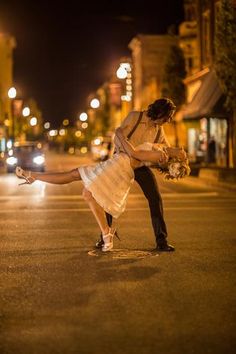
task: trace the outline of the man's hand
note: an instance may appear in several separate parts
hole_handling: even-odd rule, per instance
[[[166,152],[165,154],[164,150],[162,153],[161,151],[161,157],[160,155],[159,162],[160,164],[164,164],[168,162],[168,158],[169,158],[167,154]]]
[[[169,156],[172,157],[176,157],[182,160],[186,159],[187,158],[187,154],[186,153],[182,147],[181,148],[173,147],[167,147],[166,149]]]
[[[184,160],[185,159],[187,158],[187,154],[184,150],[182,146],[177,152],[177,157]]]

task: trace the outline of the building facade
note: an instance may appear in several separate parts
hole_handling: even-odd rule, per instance
[[[130,42],[128,46],[132,54],[133,76],[133,108],[136,110],[144,109],[153,101],[161,96],[163,79],[164,69],[168,53],[171,46],[178,44],[178,39],[176,36],[166,35],[144,35],[140,34],[133,38]]]
[[[132,53],[133,79],[133,110],[142,110],[147,109],[148,105],[162,96],[163,80],[166,62],[169,52],[171,46],[178,45],[179,41],[178,36],[168,35],[146,35],[140,34],[133,38],[130,42],[128,46]],[[168,139],[171,145],[175,145],[176,139],[176,130],[174,124],[166,124],[164,128]],[[184,127],[179,124],[180,130]],[[180,131],[178,135],[182,135]]]
[[[182,117],[186,127],[187,139],[187,148],[189,155],[191,161],[203,164],[211,164],[224,167],[228,165],[229,154],[228,139],[229,119],[228,114],[224,108],[224,98],[219,85],[217,77],[214,70],[214,44],[215,38],[217,13],[220,5],[220,1],[212,0],[184,0],[185,20],[179,27],[180,41],[180,45],[184,52],[186,63],[187,76],[185,80],[187,91],[187,101],[182,113]]]
[[[8,90],[12,87],[13,83],[13,51],[16,46],[16,41],[10,34],[0,33],[0,152],[4,152],[6,149],[6,140],[12,133],[13,124],[12,103],[8,95]]]

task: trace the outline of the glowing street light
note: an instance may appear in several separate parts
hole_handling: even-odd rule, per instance
[[[116,72],[116,74],[119,79],[123,79],[127,78],[127,70],[122,66],[120,66]]]
[[[87,113],[83,112],[84,113],[81,113],[79,117],[80,121],[84,122],[85,121],[89,118],[88,117]]]
[[[28,117],[30,114],[30,108],[28,107],[24,107],[24,110],[23,108],[22,113],[24,117]]]
[[[83,122],[85,123],[81,123],[83,124],[81,125],[83,129],[86,129],[88,127],[88,123],[87,122]]]
[[[95,98],[91,100],[90,105],[92,108],[98,108],[100,105],[100,101],[96,98]]]
[[[78,138],[81,137],[82,133],[80,130],[78,130],[75,132],[75,136]]]
[[[30,120],[30,125],[32,126],[36,126],[37,124],[37,118],[36,117],[32,117]]]
[[[11,87],[8,91],[8,97],[12,99],[14,99],[16,97],[17,93],[16,89],[13,87]]]
[[[45,122],[44,127],[45,129],[49,129],[50,127],[50,122]]]
[[[11,100],[11,111],[12,127],[12,138],[14,142],[15,139],[15,123],[14,110],[13,103],[15,98],[17,94],[16,88],[12,87],[8,90],[8,96]]]
[[[125,92],[121,95],[121,101],[131,102],[132,98],[132,75],[131,70],[132,72],[131,65],[129,62],[122,62],[119,67],[116,73],[118,78],[121,79],[125,79],[125,83],[122,87],[124,88],[121,90]]]
[[[59,135],[58,134],[58,130],[50,130],[49,132],[49,136],[52,137]]]
[[[59,130],[59,135],[61,136],[65,136],[66,134],[66,130],[64,128]]]
[[[69,120],[68,119],[64,119],[63,122],[63,126],[68,126],[69,124]]]

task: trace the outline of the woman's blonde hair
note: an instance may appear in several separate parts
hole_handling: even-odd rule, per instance
[[[170,157],[165,165],[161,166],[162,165],[157,165],[156,167],[160,173],[164,175],[164,179],[171,180],[178,180],[187,176],[189,176],[191,171],[188,158],[184,159],[185,160],[175,157]],[[176,167],[174,175],[173,173],[170,169],[172,168],[170,167]]]

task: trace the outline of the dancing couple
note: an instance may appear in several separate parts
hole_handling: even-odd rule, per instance
[[[156,180],[151,168],[156,168],[165,178],[177,180],[190,174],[190,170],[186,153],[182,148],[171,147],[166,139],[162,125],[172,121],[176,106],[170,99],[160,98],[149,105],[147,110],[139,112],[135,111],[130,112],[121,125],[115,132],[115,151],[112,157],[106,161],[91,165],[82,165],[68,172],[42,173],[24,170],[20,167],[16,167],[16,176],[25,180],[24,184],[31,184],[37,180],[54,184],[65,184],[77,181],[82,181],[84,185],[83,196],[87,202],[101,230],[101,236],[96,244],[96,248],[101,248],[103,252],[111,251],[113,247],[113,237],[118,235],[112,225],[112,218],[118,218],[125,210],[128,195],[133,182],[137,181],[149,203],[152,223],[157,245],[157,251],[174,251],[174,247],[167,243],[167,228],[164,220],[162,199],[157,184]]]

